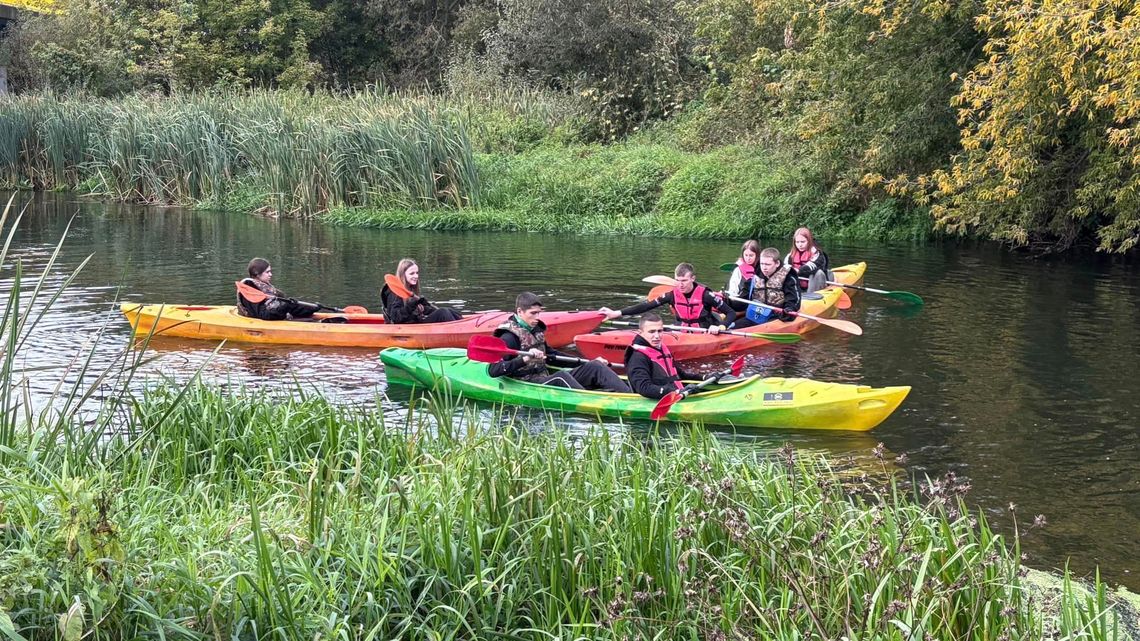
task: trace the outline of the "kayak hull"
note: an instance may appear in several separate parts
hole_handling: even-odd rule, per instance
[[[317,314],[317,318],[334,316],[346,319],[345,323],[330,323],[287,321],[268,321],[240,316],[232,306],[150,305],[123,303],[120,309],[131,324],[135,336],[142,339],[153,331],[156,336],[165,336],[271,344],[381,348],[397,346],[418,349],[445,347],[465,347],[472,336],[489,335],[512,315],[508,312],[488,312],[467,316],[455,322],[393,325],[385,323],[381,314]],[[547,325],[547,342],[555,347],[569,344],[575,335],[595,329],[604,317],[596,311],[578,312],[543,312],[542,319]]]
[[[675,404],[666,417],[667,421],[748,428],[763,428],[866,431],[878,425],[897,409],[911,389],[907,386],[878,388],[858,385],[826,383],[797,378],[763,378],[753,376],[733,383],[711,386],[708,391],[693,395]],[[461,398],[528,407],[549,411],[648,421],[657,401],[636,395],[577,390],[541,385],[504,377],[492,379],[487,372],[487,365],[467,359],[464,350],[444,349],[421,351],[391,348],[380,353],[389,382],[442,390]]]

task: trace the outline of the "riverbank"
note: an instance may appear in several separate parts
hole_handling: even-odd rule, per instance
[[[624,638],[672,628],[678,636],[794,638],[889,637],[902,630],[921,638],[972,639],[983,628],[991,636],[1114,638],[1109,593],[1097,584],[1091,601],[1065,587],[1050,611],[1042,597],[1025,589],[1016,543],[994,533],[983,518],[964,508],[966,486],[952,476],[921,485],[917,503],[904,492],[839,474],[817,457],[801,457],[791,446],[766,455],[720,442],[701,429],[632,441],[598,428],[578,437],[476,418],[440,399],[423,399],[402,425],[387,424],[381,414],[294,395],[272,398],[193,387],[154,389],[142,397],[117,436],[103,439],[75,425],[55,423],[54,439],[40,432],[5,432],[3,514],[0,602],[20,637],[109,639],[161,633],[187,639],[250,634],[287,639],[432,637]]]
[[[665,122],[620,142],[601,143],[573,104],[537,91],[520,89],[507,95],[399,95],[363,92],[346,96],[292,92],[131,96],[113,100],[24,96],[6,99],[0,126],[0,189],[71,190],[106,200],[191,206],[211,210],[301,217],[316,216],[332,224],[382,228],[521,231],[712,238],[789,237],[796,227],[807,225],[825,239],[910,241],[931,237],[934,224],[927,210],[888,197],[859,203],[837,195],[831,179],[805,161],[750,145],[707,146],[688,137],[686,119]]]
[[[756,147],[732,146],[692,153],[669,143],[634,141],[608,145],[547,145],[516,153],[475,154],[481,188],[479,206],[460,208],[409,209],[337,208],[321,215],[322,220],[339,225],[393,229],[480,230],[738,239],[753,237],[790,237],[796,228],[806,225],[828,239],[906,241],[927,239],[934,234],[929,213],[889,199],[874,202],[861,210],[830,202],[828,194],[808,168],[781,161]]]

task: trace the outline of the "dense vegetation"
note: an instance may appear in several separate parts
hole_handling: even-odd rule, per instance
[[[1140,240],[1139,185],[1140,118],[1140,7],[1135,1],[985,0],[894,3],[881,0],[634,0],[576,3],[541,0],[492,1],[190,0],[122,3],[105,0],[56,0],[54,12],[27,19],[7,36],[3,46],[14,90],[74,92],[113,98],[137,91],[162,94],[259,88],[329,91],[328,99],[371,86],[481,107],[456,121],[473,137],[480,182],[507,184],[539,163],[556,175],[588,171],[576,159],[612,153],[644,157],[664,147],[660,178],[636,205],[622,210],[614,230],[736,235],[776,221],[780,230],[811,221],[835,233],[872,234],[886,226],[897,236],[923,235],[932,226],[946,233],[976,234],[1045,252],[1088,243],[1108,251],[1128,251]],[[615,220],[609,212],[563,203],[524,214],[521,192],[468,200],[438,199],[443,208],[467,210],[421,217],[401,202],[343,212],[354,200],[285,199],[296,209],[338,209],[338,218],[362,223],[543,228],[593,228],[548,218],[558,208],[578,217]],[[735,215],[678,216],[670,190],[668,181],[694,164],[726,181],[696,197],[721,204],[747,202]],[[536,96],[556,107],[557,118],[533,119],[514,96]],[[242,186],[261,204],[276,208],[258,177]],[[751,201],[750,178],[771,187]],[[604,167],[614,190],[626,176]],[[610,152],[596,147],[621,141],[627,151]],[[474,131],[493,112],[490,131]],[[743,175],[741,164],[762,172]]]

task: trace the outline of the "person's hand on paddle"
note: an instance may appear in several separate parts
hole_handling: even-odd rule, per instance
[[[524,362],[528,364],[537,361],[546,361],[546,355],[544,350],[537,348],[531,348],[523,358]]]
[[[611,366],[610,362],[603,357],[599,356],[593,359],[593,360],[602,364],[608,367]]]
[[[708,329],[708,333],[712,335],[718,335],[722,330],[727,329],[723,326],[715,325],[711,325]]]
[[[613,310],[607,307],[601,307],[598,311],[606,316],[606,320],[613,320],[617,318],[621,317],[621,312],[617,310]]]

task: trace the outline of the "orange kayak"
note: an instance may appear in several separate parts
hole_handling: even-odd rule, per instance
[[[440,323],[394,325],[386,323],[381,314],[317,314],[315,318],[341,317],[348,322],[332,323],[289,321],[268,321],[240,316],[232,306],[153,305],[123,303],[120,308],[130,323],[137,338],[144,338],[153,331],[156,336],[170,336],[211,340],[226,340],[257,343],[381,348],[397,346],[412,349],[424,349],[442,347],[465,347],[473,335],[491,335],[498,326],[510,318],[511,312],[487,312],[470,315],[456,321]],[[549,344],[556,347],[568,345],[576,335],[593,331],[605,317],[596,311],[573,312],[543,312],[542,319],[547,326],[546,336]]]
[[[665,332],[662,340],[677,360],[692,359],[759,348],[772,343],[766,339],[727,335],[717,335],[683,332]],[[590,358],[602,357],[612,361],[621,361],[635,334],[634,330],[619,330],[580,335],[573,339],[581,355]],[[841,295],[841,289],[837,287],[828,287],[818,292],[820,298],[802,300],[801,312],[825,318],[835,318],[838,313],[837,304]],[[792,333],[803,334],[819,327],[819,323],[802,317],[797,317],[790,322],[772,321],[758,327],[748,328],[740,331],[763,333]],[[858,284],[862,282],[867,266],[865,262],[838,267],[832,270],[836,281],[846,284]]]

